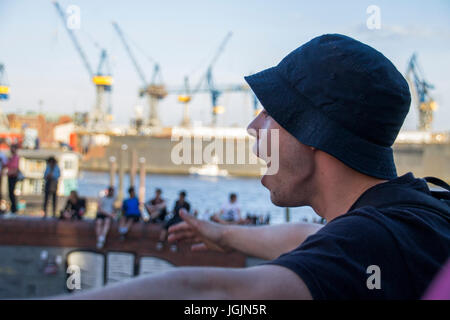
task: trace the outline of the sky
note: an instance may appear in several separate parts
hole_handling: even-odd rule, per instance
[[[116,123],[127,124],[134,115],[136,105],[147,105],[136,93],[142,84],[110,22],[117,21],[131,42],[131,46],[148,79],[152,76],[153,60],[160,64],[164,83],[171,88],[182,88],[184,75],[189,75],[193,86],[204,74],[211,58],[228,32],[233,34],[213,69],[217,85],[244,84],[243,77],[275,65],[288,53],[316,36],[326,33],[340,33],[353,37],[374,47],[390,59],[400,72],[404,73],[410,56],[416,51],[427,81],[436,86],[432,93],[439,106],[433,126],[435,130],[450,130],[450,0],[412,1],[351,0],[346,1],[230,0],[153,1],[61,0],[61,6],[77,5],[80,9],[80,29],[75,32],[92,66],[96,69],[100,55],[99,46],[108,49],[114,81],[112,96],[113,113]],[[50,0],[0,0],[0,62],[5,65],[11,90],[10,100],[2,103],[3,112],[40,111],[57,114],[89,110],[95,103],[95,89]],[[228,93],[221,96],[219,102],[227,111],[218,118],[219,125],[246,125],[252,118],[251,95],[243,93]],[[177,125],[182,119],[182,106],[176,101],[176,95],[170,95],[158,105],[161,119],[164,125]],[[211,104],[208,94],[198,94],[190,105],[191,117],[195,123],[208,124],[211,120]],[[366,22],[370,15],[366,10],[371,4],[380,8],[380,29],[367,29]],[[416,110],[412,107],[403,127],[408,130],[415,129],[417,121]]]

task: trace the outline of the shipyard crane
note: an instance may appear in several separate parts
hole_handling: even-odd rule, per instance
[[[9,98],[10,89],[5,69],[4,65],[0,63],[0,102],[8,100]],[[6,116],[3,112],[2,106],[0,104],[0,129],[5,129],[9,127],[8,122],[8,120]]]
[[[191,122],[190,123],[189,108],[189,102],[191,101],[192,97],[189,82],[189,77],[185,75],[184,80],[184,89],[182,93],[178,97],[178,101],[184,105],[183,115],[182,119],[181,126],[186,127],[190,126]]]
[[[61,18],[64,26],[81,59],[83,64],[96,88],[96,101],[93,110],[89,113],[88,120],[88,129],[102,131],[107,129],[112,119],[110,100],[110,95],[112,87],[113,79],[110,73],[107,51],[105,49],[101,49],[100,58],[97,70],[95,73],[74,32],[67,24],[67,17],[59,3],[55,0],[53,3],[58,14]]]
[[[215,85],[213,74],[213,69],[217,61],[224,51],[227,44],[233,33],[229,32],[222,41],[219,46],[209,64],[204,75],[202,76],[197,84],[191,92],[190,88],[188,75],[184,79],[184,89],[178,97],[178,101],[184,104],[184,111],[182,123],[183,126],[188,126],[190,122],[188,110],[188,105],[191,101],[194,95],[201,92],[207,92],[211,94],[212,112],[212,125],[215,126],[217,122],[217,115],[226,112],[223,106],[218,105],[218,100],[221,94],[225,92],[232,92],[247,91],[250,89],[245,85],[232,85],[219,87]],[[172,93],[178,93],[178,90],[173,90]],[[255,111],[257,108],[257,104],[254,104]],[[206,89],[204,86],[206,81]]]
[[[406,73],[406,77],[410,85],[412,95],[415,101],[416,107],[418,111],[419,115],[419,122],[418,129],[421,130],[426,131],[431,129],[433,118],[433,114],[437,109],[437,104],[434,100],[429,94],[429,90],[434,89],[434,86],[429,83],[425,80],[424,75],[417,60],[417,55],[418,54],[414,53],[409,60],[407,69]]]
[[[147,95],[149,102],[149,113],[147,125],[151,127],[155,127],[160,126],[160,122],[158,114],[158,102],[167,96],[167,92],[165,86],[162,84],[160,67],[158,63],[154,63],[153,74],[150,81],[148,81],[142,69],[138,63],[132,51],[124,34],[119,26],[116,22],[112,22],[114,28],[122,42],[123,45],[139,77],[142,82],[143,86],[139,91],[139,95],[142,96]],[[160,81],[158,84],[156,83],[158,76]]]
[[[255,93],[253,92],[252,91],[253,105],[253,112],[254,116],[257,116],[262,110],[262,108],[259,108],[259,101]]]
[[[181,126],[190,126],[189,108],[187,107],[192,100],[194,95],[200,93],[209,93],[212,95],[211,100],[215,102],[212,103],[213,109],[213,118],[212,125],[216,125],[216,118],[217,114],[222,114],[225,110],[223,106],[218,106],[217,103],[219,97],[222,93],[231,92],[247,92],[251,91],[248,85],[244,84],[233,85],[222,85],[213,87],[213,94],[212,91],[209,87],[203,88],[198,87],[194,90],[190,90],[189,81],[189,77],[186,76],[184,79],[184,89],[169,89],[169,92],[173,94],[178,94],[178,101],[184,105],[183,120],[182,118]],[[257,99],[255,95],[253,95],[253,104],[254,114],[257,115],[260,111],[258,108],[259,104]]]
[[[212,105],[212,125],[216,125],[217,119],[217,114],[221,114],[225,111],[223,107],[218,105],[218,98],[222,93],[215,85],[213,76],[212,71],[218,59],[222,54],[228,42],[232,35],[230,31],[225,37],[216,52],[214,56],[207,69],[206,76],[207,85],[210,92]]]

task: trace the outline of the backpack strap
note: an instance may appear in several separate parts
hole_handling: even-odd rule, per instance
[[[450,185],[438,178],[434,177],[424,177],[423,179],[428,183],[433,184],[443,189],[447,190],[448,191],[434,190],[430,190],[432,196],[447,203],[450,207]]]
[[[450,191],[432,191],[427,187],[427,192],[402,187],[392,184],[379,189],[375,192],[363,194],[359,200],[365,205],[373,206],[379,208],[385,208],[395,206],[418,208],[429,210],[439,215],[450,222]],[[417,182],[422,183],[426,186],[426,179],[418,179]],[[354,209],[355,204],[350,210],[350,211]]]

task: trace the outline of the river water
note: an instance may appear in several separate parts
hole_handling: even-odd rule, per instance
[[[276,224],[285,222],[285,208],[281,208],[271,204],[269,191],[260,183],[260,179],[254,178],[230,177],[208,177],[184,175],[168,175],[148,174],[146,177],[146,200],[153,197],[155,189],[160,187],[163,191],[163,195],[171,210],[180,190],[185,190],[187,193],[187,201],[191,203],[191,209],[198,210],[200,216],[205,217],[220,210],[221,205],[227,201],[229,193],[233,192],[237,194],[243,217],[247,214],[270,215],[271,219],[271,224]],[[108,173],[90,172],[81,172],[78,182],[78,189],[81,196],[88,197],[96,197],[103,189],[107,188],[109,177]],[[298,208],[290,208],[291,221],[295,222],[304,219],[311,220],[318,217],[310,207],[302,207]],[[124,195],[129,186],[129,177],[127,174],[124,179]],[[136,179],[136,188],[139,184],[139,176]],[[116,189],[117,187],[118,177],[116,177]]]

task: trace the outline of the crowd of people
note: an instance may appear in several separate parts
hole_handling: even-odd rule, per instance
[[[98,201],[96,221],[97,248],[101,249],[104,245],[113,220],[116,218],[118,212],[121,211],[118,227],[118,231],[121,237],[121,240],[125,240],[127,234],[134,223],[141,221],[148,223],[160,224],[162,228],[156,248],[158,250],[162,250],[167,241],[168,229],[172,226],[177,224],[183,221],[179,214],[182,209],[195,216],[199,216],[197,210],[191,210],[191,204],[186,200],[187,194],[185,190],[179,191],[178,198],[175,202],[172,210],[169,210],[166,200],[162,196],[162,189],[156,188],[154,197],[141,205],[135,191],[134,187],[128,188],[128,197],[122,203],[120,210],[115,207],[116,200],[114,187],[110,186],[104,195]],[[219,212],[211,216],[209,220],[224,224],[252,224],[251,218],[242,219],[240,206],[237,201],[237,194],[231,193],[228,202],[224,204]],[[176,244],[169,247],[173,251],[177,250]]]
[[[16,214],[18,210],[17,199],[15,192],[17,182],[22,181],[24,176],[20,169],[20,158],[18,154],[19,145],[13,143],[10,147],[10,156],[8,157],[2,152],[0,152],[0,178],[6,173],[8,186],[8,192],[10,203],[10,208],[9,213]],[[57,197],[58,181],[61,175],[59,166],[58,166],[56,158],[52,156],[47,159],[46,163],[47,163],[44,175],[44,189],[43,212],[44,219],[47,215],[48,202],[51,197],[52,202],[53,217],[56,217],[57,205]],[[0,200],[3,200],[2,188],[0,183]],[[5,213],[6,208],[1,208],[2,213]],[[72,199],[77,196],[71,195]]]

